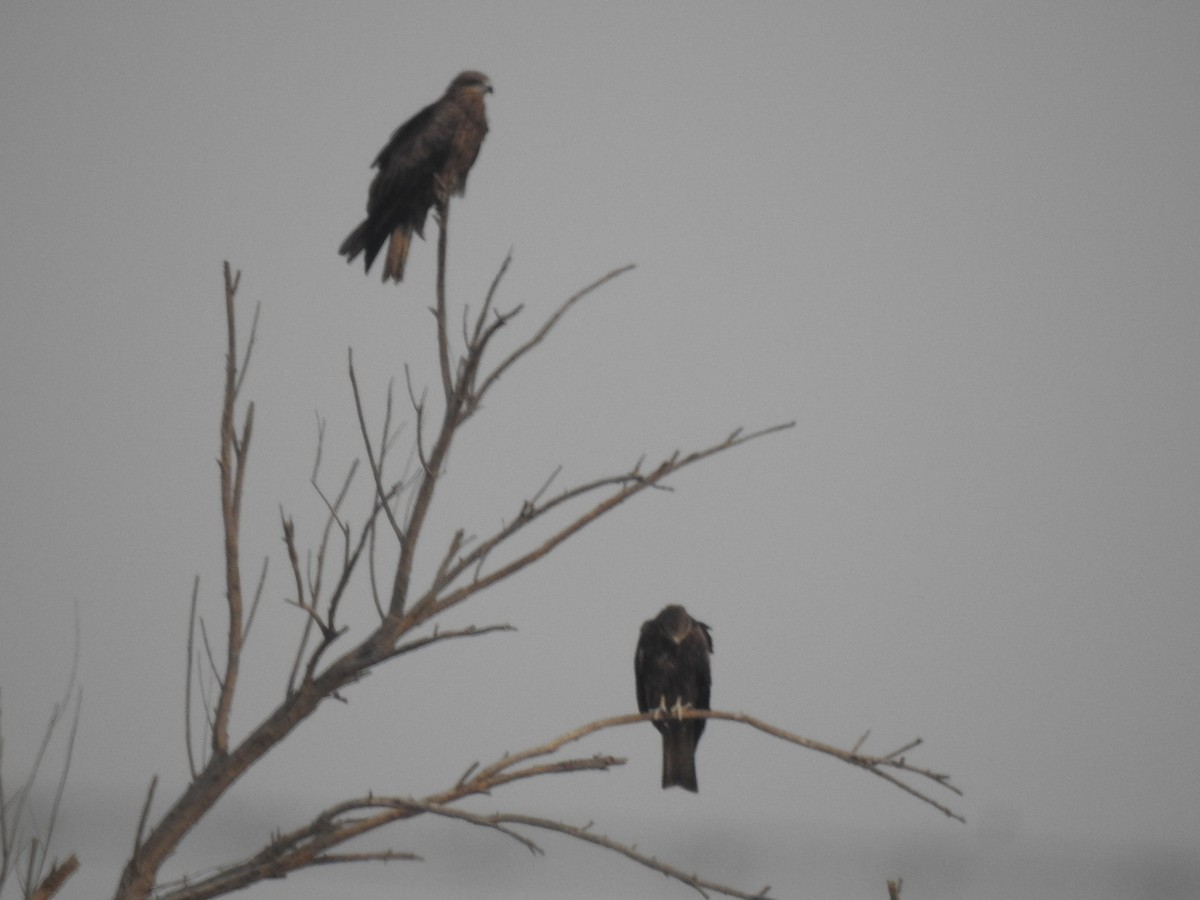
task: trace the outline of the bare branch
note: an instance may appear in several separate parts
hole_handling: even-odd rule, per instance
[[[445,402],[448,412],[456,406],[455,395],[451,371],[445,285],[448,227],[450,201],[448,196],[438,202],[435,215],[439,230],[436,291],[436,307],[434,311],[437,327],[439,367],[441,372]]]
[[[190,774],[195,778],[198,773],[192,746],[191,721],[192,712],[191,707],[193,668],[196,663],[194,655],[194,642],[199,582],[199,575],[195,575],[189,613],[186,654],[185,707],[184,711],[185,721],[185,742]]]
[[[252,625],[261,599],[264,588],[269,566],[269,557],[264,556],[262,569],[255,590],[249,613],[247,617],[242,637],[243,645],[248,637]]]
[[[517,629],[508,624],[499,624],[480,628],[472,625],[461,629],[445,630],[436,630],[433,634],[399,645],[384,658],[391,659],[442,641],[463,637],[474,637],[496,632],[516,631]]]
[[[883,756],[865,755],[856,750],[847,751],[822,742],[802,737],[745,714],[713,711],[686,710],[681,713],[682,718],[721,719],[743,723],[788,742],[829,755],[865,770],[885,780],[953,819],[965,823],[965,817],[891,774],[887,770],[907,773],[933,782],[961,797],[963,792],[950,782],[950,776],[925,768],[910,765],[902,756],[896,756],[897,751]],[[922,742],[918,739],[905,745],[904,750],[917,746]]]
[[[592,831],[586,827],[572,826],[556,820],[524,815],[498,813],[484,817],[484,823],[497,827],[507,824],[525,825],[555,832],[614,851],[644,866],[693,888],[704,897],[708,897],[708,891],[730,897],[754,900],[768,896],[769,885],[752,895],[732,887],[702,878],[694,874],[689,874],[638,851],[636,847],[619,842]]]
[[[627,264],[611,271],[576,293],[563,302],[534,335],[502,361],[485,379],[475,395],[477,403],[484,396],[495,382],[519,359],[539,344],[571,307],[588,295],[610,281],[634,268],[634,264]]]
[[[80,865],[78,858],[73,854],[61,863],[56,862],[34,891],[30,895],[30,900],[50,900],[63,886],[68,879],[73,875]]]
[[[310,483],[316,485],[323,453],[325,429],[326,423],[319,413],[316,413],[317,433],[317,443],[314,458],[314,463],[312,472],[310,476]]]
[[[235,397],[240,395],[242,384],[248,369],[252,351],[256,342],[257,332],[261,309],[261,302],[256,302],[251,327],[241,364],[238,370],[239,374],[234,389]],[[241,273],[239,272],[236,280],[232,287],[233,292],[236,293]]]
[[[13,826],[11,832],[9,825],[9,808],[12,801],[6,794],[3,778],[4,761],[2,728],[0,728],[0,889],[2,889],[14,861],[15,849],[19,831],[19,824],[14,817]],[[0,713],[2,713],[2,704],[0,704]]]
[[[416,800],[397,800],[393,803],[397,808],[416,810],[444,817],[461,820],[483,827],[493,829],[511,838],[524,846],[536,855],[544,855],[544,851],[534,842],[517,832],[505,827],[498,816],[477,814],[453,807]],[[381,799],[377,805],[386,806],[393,804]]]
[[[342,524],[341,528],[344,538],[342,572],[329,600],[328,620],[331,627],[335,626],[336,615],[344,589],[357,563],[358,558],[369,530],[373,529],[375,518],[380,508],[377,499],[373,505],[372,512],[360,533],[359,539],[355,547],[351,550],[350,527]],[[334,506],[330,511],[330,522],[334,519],[344,500],[357,468],[357,460],[352,465],[342,489],[337,498]],[[321,556],[324,556],[324,543],[328,535],[328,524],[322,539]]]
[[[371,861],[387,862],[392,861],[424,861],[423,857],[415,853],[394,851],[381,851],[375,852],[332,854],[324,854],[313,858],[311,862],[313,866],[328,864]]]
[[[213,723],[213,717],[212,713],[213,707],[209,697],[205,679],[202,677],[203,669],[203,663],[198,652],[196,658],[197,681],[199,688],[201,703],[201,707],[205,717],[206,734],[211,734]],[[206,748],[204,752],[206,764],[211,761],[211,743],[206,741]],[[203,619],[200,619],[201,635],[207,649],[207,640],[205,635]]]
[[[225,386],[221,419],[219,468],[221,476],[222,516],[225,540],[227,606],[229,611],[227,658],[214,717],[211,746],[215,755],[224,755],[228,750],[229,739],[228,730],[238,675],[243,637],[243,608],[239,560],[240,548],[239,538],[240,504],[253,418],[253,402],[248,407],[241,441],[234,432],[233,417],[240,379],[238,374],[235,302],[240,275],[232,276],[230,265],[226,261],[224,268],[227,339]]]
[[[370,534],[368,565],[368,572],[372,601],[381,623],[386,617],[381,601],[377,573],[375,553],[377,534],[376,530],[372,527]]]
[[[24,882],[25,889],[28,890],[32,889],[35,882],[35,872],[37,860],[39,856],[39,839],[35,836],[31,841],[28,856],[28,867]]]
[[[424,434],[423,427],[424,423],[425,397],[424,391],[419,401],[416,396],[413,387],[410,370],[407,363],[404,367],[406,386],[411,405],[416,417],[416,438],[414,444],[414,449],[423,472],[427,473],[429,469],[424,450]]]
[[[326,505],[328,512],[317,551],[315,576],[310,585],[311,604],[316,608],[320,599],[329,541],[335,523],[343,539],[342,570],[344,574],[350,555],[350,527],[340,519],[339,512],[351,485],[357,466],[357,459],[350,466],[338,495],[331,505],[314,481],[313,486]],[[325,615],[330,629],[336,629],[335,621],[337,610],[337,601],[333,599]]]
[[[280,516],[284,540],[293,574],[296,593],[296,601],[286,601],[305,611],[323,631],[325,625],[320,619],[316,612],[305,600],[305,593],[302,573],[300,569],[298,552],[296,547],[293,522],[280,507]]]
[[[156,773],[151,779],[145,800],[138,821],[133,849],[133,856],[135,860],[139,857],[146,825],[158,782],[158,777]]]
[[[66,743],[64,762],[61,769],[44,835],[42,857],[38,860],[37,871],[39,878],[44,867],[54,834],[58,814],[60,810],[73,755],[82,705],[82,687],[78,687],[75,694],[75,709]],[[74,657],[77,661],[79,654],[79,641],[78,610],[76,607],[76,641]],[[73,662],[69,684],[75,680],[77,662]],[[63,882],[72,873],[68,872],[62,878]]]
[[[884,758],[891,759],[904,756],[903,754],[919,746],[924,742],[919,737],[914,739],[897,749],[885,755]]]
[[[581,771],[602,771],[624,763],[623,759],[604,755],[558,760],[544,760],[566,745],[604,729],[650,721],[652,713],[615,716],[590,722],[536,747],[505,756],[481,769],[473,765],[449,790],[422,798],[372,796],[342,802],[323,811],[306,826],[275,836],[272,843],[250,858],[225,868],[209,878],[182,884],[176,889],[159,894],[165,900],[196,900],[212,897],[265,878],[281,876],[319,861],[327,862],[392,858],[391,854],[331,854],[328,850],[390,823],[424,813],[451,818],[500,832],[538,853],[538,845],[513,827],[540,828],[606,848],[689,886],[707,896],[707,892],[742,898],[767,897],[770,887],[750,893],[679,870],[630,846],[593,831],[590,825],[578,827],[553,819],[510,813],[485,814],[464,810],[452,804],[468,796],[490,794],[495,788],[518,780]],[[744,724],[802,747],[825,753],[872,772],[882,767],[922,775],[926,772],[889,757],[873,757],[843,750],[787,732],[746,714],[686,709],[679,714],[686,718],[722,719]],[[933,778],[953,791],[944,775]]]
[[[368,432],[363,410],[353,362],[352,349],[349,353],[349,374],[359,423],[368,458],[368,462],[376,485],[377,496],[390,523],[394,534],[402,546],[405,541],[404,534],[391,509],[387,499],[389,492],[384,490],[380,465],[376,463]]]
[[[568,491],[543,505],[525,509],[523,515],[465,556],[448,573],[449,581],[453,581],[468,567],[475,564],[501,543],[544,513],[568,500],[602,487],[616,486],[617,490],[555,532],[538,546],[502,565],[489,573],[476,575],[472,581],[440,599],[431,593],[418,604],[427,617],[456,605],[476,593],[512,575],[545,556],[560,544],[631,497],[648,488],[658,486],[661,481],[678,471],[699,461],[752,440],[793,427],[795,422],[789,422],[745,434],[739,429],[720,442],[684,456],[675,453],[646,476],[632,473],[601,479]]]
[[[395,436],[391,429],[391,420],[394,402],[394,378],[389,378],[386,395],[385,412],[380,434],[380,452],[379,465],[383,466],[384,459],[393,442]],[[396,429],[398,435],[400,429]]]
[[[15,872],[26,896],[33,896],[39,889],[39,881],[56,889],[75,869],[64,870],[57,883],[53,877],[60,868],[55,864],[50,874],[42,879],[71,764],[81,710],[82,689],[76,685],[81,641],[78,606],[75,610],[75,635],[72,662],[61,698],[53,707],[27,775],[14,794],[8,794],[3,781],[3,735],[0,731],[0,892],[10,875]],[[44,830],[38,830],[35,822],[35,835],[23,846],[23,818],[33,818],[30,803],[32,792],[53,737],[65,714],[70,708],[73,694],[75,700],[70,729],[66,742],[64,761],[60,770],[48,822]],[[23,875],[18,868],[22,852],[26,857],[26,870]]]
[[[868,738],[870,734],[870,729],[867,729],[859,738],[853,746],[850,752],[853,753],[857,753],[858,751]]]
[[[484,305],[477,319],[473,333],[468,339],[464,333],[464,338],[469,347],[478,346],[482,336],[484,324],[488,313],[492,307],[499,284],[506,273],[512,261],[513,254],[511,247],[496,274],[485,297]],[[464,306],[464,318],[467,310]]]
[[[831,756],[877,775],[951,818],[965,822],[962,816],[892,775],[887,770],[907,773],[933,782],[959,796],[963,792],[949,781],[949,776],[909,764],[902,758],[861,754],[857,750],[847,751],[826,743],[803,737],[743,713],[688,709],[678,713],[683,718],[720,719],[745,724],[790,743]],[[566,745],[601,730],[650,720],[653,713],[623,715],[597,720],[570,731],[546,743],[503,758],[477,772],[468,785],[492,787],[510,769],[528,760],[553,754]]]
[[[305,621],[293,660],[285,690],[285,698],[291,696],[296,691],[296,682],[301,668],[304,664],[305,656],[314,625],[313,618],[308,616]]]
[[[558,464],[543,484],[530,498],[522,508],[522,515],[525,516],[527,508],[532,513],[537,507],[546,491],[549,489],[553,482],[562,471],[562,466]]]

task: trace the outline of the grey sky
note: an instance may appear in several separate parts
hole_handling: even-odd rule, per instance
[[[797,419],[796,429],[684,473],[672,494],[644,497],[453,620],[513,623],[519,632],[438,650],[375,676],[319,715],[216,811],[180,866],[209,865],[353,792],[421,793],[455,779],[468,764],[634,707],[631,662],[639,622],[677,601],[714,627],[714,703],[845,745],[869,728],[880,752],[920,734],[919,761],[953,773],[970,824],[961,827],[865,775],[716,722],[699,750],[699,797],[657,791],[658,740],[649,727],[607,733],[587,747],[631,757],[624,770],[497,797],[479,808],[528,809],[581,822],[743,887],[771,883],[780,896],[882,896],[882,877],[906,875],[906,896],[1164,896],[1200,885],[1200,653],[1200,415],[1199,7],[1191,3],[849,3],[568,7],[561,4],[6,4],[0,13],[0,680],[8,778],[27,760],[71,659],[73,604],[80,606],[85,703],[62,840],[85,862],[64,898],[110,892],[151,773],[170,797],[182,786],[182,651],[191,578],[200,573],[206,618],[219,631],[220,549],[215,460],[223,346],[220,261],[243,269],[243,313],[263,303],[259,340],[246,389],[258,410],[246,510],[247,559],[272,555],[267,603],[248,647],[250,672],[234,723],[244,728],[278,701],[301,617],[290,607],[277,519],[281,503],[312,542],[322,509],[308,485],[318,413],[330,422],[323,478],[333,484],[360,449],[344,367],[350,346],[377,422],[388,380],[407,362],[433,387],[430,303],[435,246],[417,242],[399,290],[344,264],[335,248],[362,215],[371,159],[393,129],[470,66],[492,77],[491,131],[452,222],[450,287],[456,301],[477,303],[508,249],[515,253],[499,302],[527,304],[508,339],[514,343],[578,286],[627,261],[639,265],[572,315],[549,345],[503,383],[455,453],[434,534],[492,529],[561,462],[566,484],[711,441],[734,429]],[[362,896],[393,896],[397,881],[427,896],[461,896],[485,881],[496,894],[683,896],[687,891],[605,855],[548,840],[545,860],[492,836],[423,823],[374,842],[425,854],[427,863],[300,876],[256,896],[322,896],[353,883]]]

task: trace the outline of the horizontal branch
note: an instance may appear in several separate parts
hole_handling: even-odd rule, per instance
[[[715,711],[686,710],[681,713],[682,718],[720,719],[742,723],[785,741],[832,756],[847,763],[864,769],[885,780],[953,819],[965,823],[965,817],[889,773],[889,769],[910,774],[931,781],[959,796],[963,795],[963,791],[951,783],[949,775],[909,764],[902,753],[923,743],[920,738],[911,741],[899,750],[882,756],[860,753],[857,747],[849,751],[786,731],[747,714]]]
[[[380,851],[377,852],[326,854],[315,857],[312,861],[312,865],[319,865],[371,861],[387,862],[396,860],[405,861],[424,861],[423,857],[418,854],[410,852],[388,851]]]
[[[504,757],[482,768],[473,767],[449,789],[421,798],[370,795],[341,802],[323,811],[306,825],[288,833],[281,833],[255,855],[200,881],[195,880],[160,895],[165,900],[199,900],[266,878],[275,878],[310,865],[362,859],[408,858],[383,854],[333,854],[331,849],[391,823],[425,814],[453,818],[500,832],[540,854],[537,844],[511,827],[522,826],[552,831],[609,849],[690,886],[706,896],[708,891],[747,900],[767,896],[767,887],[753,894],[686,873],[611,838],[556,820],[511,813],[476,813],[453,805],[470,796],[490,795],[494,789],[520,780],[581,771],[605,771],[625,763],[622,758],[599,754],[589,757],[545,760],[566,746],[604,729],[639,724],[653,719],[654,713],[634,713],[594,720],[541,744]],[[902,755],[875,756],[809,739],[743,713],[709,710],[684,710],[677,714],[682,718],[718,719],[742,724],[801,747],[823,753],[875,774],[951,817],[964,822],[963,817],[890,773],[895,772],[925,778],[961,796],[946,775],[910,765]],[[920,743],[915,741],[900,749],[911,749]],[[505,628],[498,625],[475,633]],[[466,629],[459,636],[473,633]]]
[[[790,743],[831,756],[877,775],[949,817],[965,823],[965,818],[887,771],[903,772],[932,782],[961,797],[963,792],[949,781],[951,776],[909,764],[904,756],[893,753],[882,756],[861,753],[858,749],[846,750],[790,732],[744,713],[689,709],[678,713],[681,718],[718,719],[741,723]],[[652,720],[654,713],[638,713],[600,719],[579,727],[541,745],[502,758],[494,764],[478,771],[466,784],[490,785],[504,783],[503,773],[515,766],[528,760],[554,753],[562,747],[601,730]],[[901,749],[909,749],[922,743],[917,739]]]

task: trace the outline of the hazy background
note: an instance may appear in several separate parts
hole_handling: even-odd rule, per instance
[[[57,847],[84,862],[63,898],[111,893],[151,774],[160,774],[158,812],[183,786],[182,701],[187,602],[195,573],[210,632],[223,631],[216,451],[223,350],[222,259],[242,269],[242,320],[261,302],[260,334],[245,393],[258,404],[244,521],[247,578],[271,555],[266,599],[250,639],[234,725],[239,735],[279,700],[302,616],[281,600],[292,591],[278,524],[281,503],[308,545],[320,534],[322,505],[309,486],[318,414],[329,421],[321,481],[332,490],[360,448],[345,368],[350,346],[377,431],[388,380],[410,362],[419,385],[437,386],[430,314],[435,243],[417,243],[399,290],[344,264],[335,248],[362,216],[371,160],[393,129],[469,67],[492,76],[491,132],[451,223],[452,300],[477,304],[508,249],[515,255],[498,303],[527,305],[501,343],[511,348],[568,294],[617,265],[638,264],[565,321],[551,343],[504,379],[456,448],[427,551],[438,553],[457,524],[486,535],[561,463],[563,486],[718,439],[733,429],[797,419],[796,429],[707,462],[599,523],[543,564],[457,612],[449,624],[511,622],[518,632],[439,647],[382,670],[321,711],[219,806],[163,874],[181,875],[242,855],[338,799],[366,792],[420,794],[452,783],[468,765],[634,706],[631,665],[638,625],[667,602],[683,602],[715,631],[714,701],[819,739],[886,752],[918,735],[927,742],[912,760],[954,774],[966,827],[859,771],[722,722],[710,726],[698,756],[700,795],[658,790],[659,740],[649,727],[604,732],[581,749],[629,756],[626,768],[507,789],[471,808],[534,812],[584,824],[714,879],[787,897],[882,898],[884,878],[905,876],[904,898],[1161,898],[1200,894],[1200,467],[1200,52],[1200,7],[1192,2],[685,4],[92,4],[7,2],[0,7],[0,673],[7,783],[23,774],[69,667],[78,605],[84,709]],[[255,889],[255,897],[689,896],[691,891],[609,854],[546,836],[544,859],[499,836],[452,823],[414,822],[363,843],[421,853],[427,861],[306,873]],[[373,614],[362,589],[347,612],[361,635]]]

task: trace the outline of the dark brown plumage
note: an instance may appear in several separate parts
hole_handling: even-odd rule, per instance
[[[381,278],[401,281],[413,232],[423,237],[423,229],[429,208],[465,191],[467,177],[488,130],[483,96],[493,91],[488,77],[476,71],[463,71],[451,83],[441,98],[413,116],[397,129],[371,165],[379,170],[370,184],[366,219],[345,239],[338,251],[351,263],[361,251],[367,272],[384,243],[390,238]]]
[[[713,649],[709,626],[692,618],[681,605],[668,605],[657,616],[642,625],[635,657],[635,673],[638,707],[643,712],[658,710],[661,715],[652,723],[662,735],[663,754],[662,771],[662,787],[679,786],[694,792],[698,791],[694,754],[706,723],[704,719],[680,719],[671,712],[682,708],[709,709],[711,680],[709,656]]]

